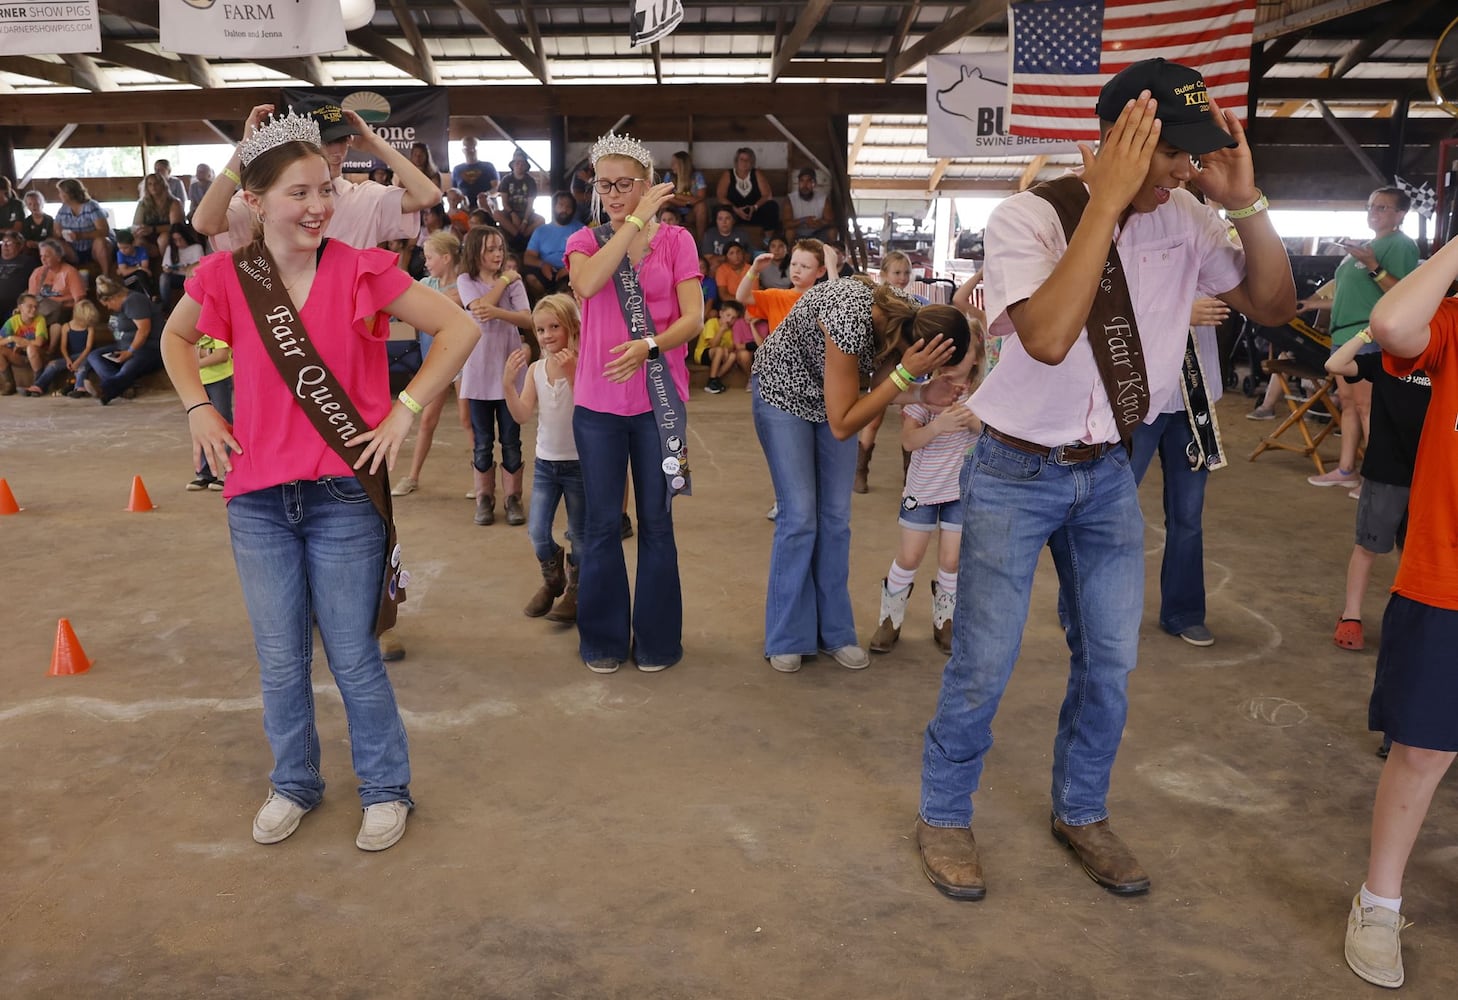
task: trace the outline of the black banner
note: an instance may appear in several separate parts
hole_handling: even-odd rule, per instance
[[[441,172],[449,172],[449,111],[446,87],[379,87],[375,88],[283,88],[285,104],[296,107],[313,100],[328,100],[357,113],[379,134],[408,158],[412,143],[424,142],[429,149],[435,164]],[[346,173],[366,173],[384,163],[353,147],[343,166]]]

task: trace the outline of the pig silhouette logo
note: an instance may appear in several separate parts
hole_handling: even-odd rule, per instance
[[[1008,83],[984,75],[980,67],[971,68],[963,64],[960,68],[959,78],[949,86],[936,92],[937,105],[943,112],[965,118],[970,121],[976,121],[978,112],[985,102],[979,100],[974,91],[974,87],[967,85],[969,80],[976,79],[1005,87]]]

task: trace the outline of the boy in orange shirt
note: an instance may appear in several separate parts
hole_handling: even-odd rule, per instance
[[[1458,643],[1458,550],[1451,542],[1458,534],[1458,299],[1444,298],[1458,273],[1458,241],[1452,241],[1382,297],[1371,314],[1371,333],[1384,351],[1386,372],[1400,379],[1420,369],[1431,377],[1432,391],[1411,485],[1408,536],[1384,619],[1375,681],[1369,709],[1369,729],[1386,733],[1392,742],[1374,802],[1368,872],[1349,914],[1345,946],[1346,961],[1358,976],[1381,987],[1396,988],[1404,981],[1399,935],[1406,923],[1400,914],[1403,873],[1437,786],[1458,754],[1458,671],[1453,670],[1452,651]]]

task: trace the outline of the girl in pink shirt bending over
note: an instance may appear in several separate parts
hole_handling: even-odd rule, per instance
[[[218,252],[202,260],[161,335],[164,364],[185,408],[196,462],[224,475],[231,542],[260,664],[264,729],[274,754],[270,793],[252,823],[255,842],[271,845],[288,837],[324,794],[311,676],[313,622],[317,623],[332,674],[343,697],[364,817],[355,844],[366,852],[387,849],[402,837],[410,808],[410,767],[405,731],[374,633],[387,565],[399,566],[399,549],[386,551],[387,525],[354,471],[392,465],[417,413],[443,391],[479,336],[471,318],[439,294],[411,281],[388,251],[356,248],[321,236],[334,211],[333,189],[314,120],[293,115],[246,129],[239,149],[245,200],[257,221],[254,241],[239,251],[242,264],[267,277],[269,293],[288,297],[297,321],[287,349],[271,320],[258,318],[245,297],[233,255]],[[347,463],[325,439],[304,407],[307,395],[315,400],[323,369],[331,373],[364,426],[344,440],[359,458]],[[396,401],[390,398],[386,347],[389,314],[437,336],[425,363]],[[231,426],[214,408],[201,382],[195,344],[204,335],[229,343],[235,354],[235,412]],[[316,355],[290,384],[275,364],[304,340]]]

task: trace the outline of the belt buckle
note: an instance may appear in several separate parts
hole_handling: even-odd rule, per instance
[[[1052,453],[1051,458],[1054,463],[1061,466],[1070,466],[1081,463],[1082,459],[1070,459],[1065,456],[1065,452],[1069,449],[1082,447],[1082,445],[1069,443],[1057,446]]]

